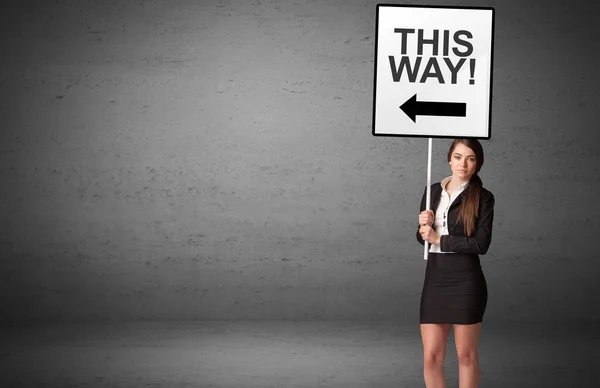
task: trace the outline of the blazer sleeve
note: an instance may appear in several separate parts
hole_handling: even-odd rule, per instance
[[[427,187],[425,187],[420,206],[420,209],[419,214],[423,211],[425,210],[426,201],[426,197]],[[418,223],[417,227],[416,236],[417,240],[420,244],[424,246],[424,241],[419,232],[420,226]]]
[[[494,213],[495,198],[491,192],[487,191],[481,198],[480,210],[480,214],[476,221],[476,229],[474,235],[469,237],[453,235],[442,235],[440,238],[440,249],[444,252],[451,252],[471,254],[485,254],[488,250],[489,246],[491,242]]]

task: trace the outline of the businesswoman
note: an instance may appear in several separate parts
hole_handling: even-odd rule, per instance
[[[479,380],[478,342],[487,300],[487,284],[481,267],[479,255],[485,254],[491,242],[495,199],[491,192],[482,187],[482,181],[478,174],[484,162],[482,145],[475,139],[455,139],[451,146],[447,156],[452,174],[431,186],[431,209],[425,209],[426,197],[424,192],[420,208],[419,225],[416,237],[421,245],[427,240],[430,244],[420,305],[420,325],[424,354],[424,379],[427,388],[445,388],[444,359],[450,326],[454,325],[454,334],[459,365],[459,388],[477,388]]]

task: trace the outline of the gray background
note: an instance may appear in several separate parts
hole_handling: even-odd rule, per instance
[[[415,239],[418,208],[426,181],[427,138],[374,138],[371,133],[376,2],[363,0],[287,1],[74,1],[13,1],[2,9],[0,109],[0,294],[5,322],[194,319],[390,319],[416,325],[425,264],[422,247]],[[496,195],[496,215],[492,245],[482,261],[490,295],[485,320],[496,322],[549,322],[598,321],[600,297],[594,284],[600,269],[597,252],[598,128],[598,3],[570,1],[439,1],[435,4],[491,6],[496,8],[492,127],[492,140],[482,141],[487,159],[481,174],[485,186]],[[451,173],[444,156],[451,141],[435,139],[432,178],[437,181]]]

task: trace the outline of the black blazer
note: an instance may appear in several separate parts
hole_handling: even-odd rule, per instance
[[[442,252],[452,252],[479,255],[487,253],[491,241],[495,199],[492,193],[484,188],[482,188],[480,196],[479,211],[479,215],[476,219],[474,230],[470,238],[465,236],[465,227],[462,220],[457,222],[458,216],[458,209],[466,195],[465,190],[455,199],[448,210],[447,218],[448,226],[448,235],[442,235],[440,238],[440,247]],[[431,208],[434,212],[440,202],[442,191],[441,181],[431,185],[430,202]],[[420,207],[420,212],[425,211],[426,199],[426,190],[425,188]],[[421,245],[425,244],[419,232],[420,224],[417,229],[416,238]]]

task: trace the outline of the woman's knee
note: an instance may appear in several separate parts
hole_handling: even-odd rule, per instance
[[[459,365],[463,366],[467,366],[478,365],[478,357],[477,350],[475,349],[458,349],[457,352],[457,357]]]
[[[444,358],[445,355],[441,352],[425,352],[424,355],[424,364],[425,368],[430,369],[438,369],[443,368]]]

